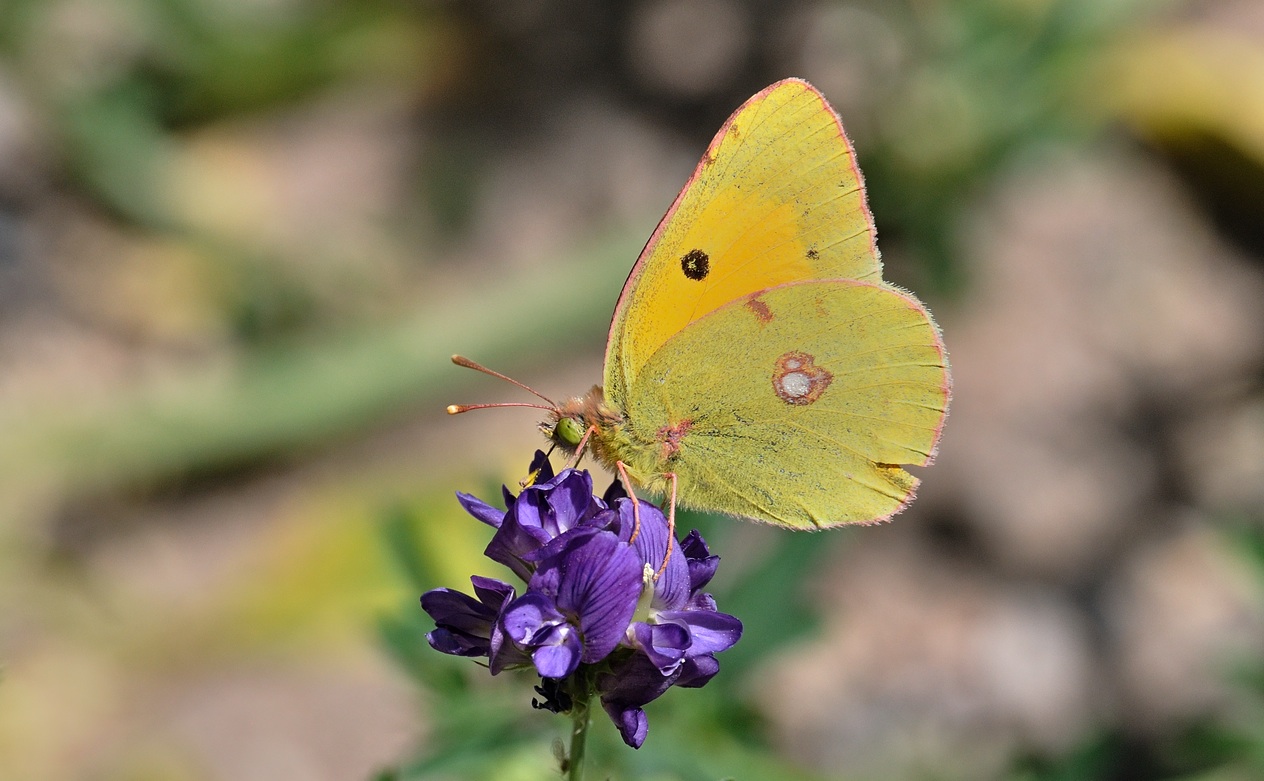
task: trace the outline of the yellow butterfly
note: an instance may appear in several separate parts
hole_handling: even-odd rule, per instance
[[[882,281],[875,229],[854,153],[836,114],[817,90],[802,80],[788,79],[771,85],[748,100],[722,126],[691,177],[646,244],[618,299],[609,331],[603,385],[559,405],[549,401],[550,418],[541,427],[553,442],[573,454],[588,449],[599,462],[654,494],[669,494],[674,504],[802,529],[881,521],[901,510],[912,498],[918,481],[900,465],[928,465],[933,459],[949,402],[951,383],[943,340],[927,309],[911,294]],[[488,371],[464,358],[457,363]]]

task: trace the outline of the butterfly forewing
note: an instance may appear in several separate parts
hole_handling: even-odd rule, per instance
[[[841,278],[879,281],[881,272],[874,229],[854,155],[837,116],[816,89],[797,79],[771,85],[741,106],[718,132],[695,172],[651,238],[626,283],[613,318],[606,355],[606,396],[619,407],[643,366],[668,339],[708,313],[754,291],[797,280]]]

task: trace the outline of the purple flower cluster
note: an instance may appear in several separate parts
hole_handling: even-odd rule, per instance
[[[666,517],[652,504],[640,502],[640,527],[634,538],[634,504],[616,481],[601,499],[594,496],[590,473],[567,468],[555,476],[545,454],[538,451],[531,467],[537,481],[516,497],[504,488],[507,511],[500,511],[470,495],[457,494],[469,514],[497,529],[485,555],[509,568],[527,584],[521,597],[512,585],[489,577],[471,577],[475,597],[445,588],[427,592],[420,601],[438,627],[427,636],[432,648],[448,654],[487,658],[491,673],[532,666],[543,679],[544,708],[568,711],[574,698],[596,694],[628,745],[639,749],[649,728],[643,706],[673,686],[700,687],[719,671],[715,654],[732,646],[741,637],[742,625],[737,618],[717,611],[714,599],[702,591],[716,571],[718,561],[695,530],[680,542],[669,538]],[[670,544],[672,552],[665,569],[658,574]]]

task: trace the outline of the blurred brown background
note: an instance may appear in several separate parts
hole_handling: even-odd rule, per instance
[[[765,663],[749,690],[786,760],[830,778],[990,778],[1011,777],[1015,757],[1063,757],[1108,734],[1117,754],[1109,778],[1168,778],[1167,739],[1204,723],[1264,734],[1259,700],[1245,700],[1233,672],[1264,660],[1264,581],[1247,548],[1264,519],[1264,6],[1256,0],[850,0],[609,0],[4,0],[0,8],[0,778],[189,781],[361,778],[423,747],[436,715],[377,646],[373,618],[415,596],[384,560],[374,518],[398,502],[429,508],[427,546],[443,553],[451,586],[476,571],[483,538],[449,497],[518,476],[538,439],[530,413],[501,410],[445,419],[444,404],[518,399],[514,389],[450,366],[446,356],[460,351],[554,395],[581,392],[597,380],[608,314],[637,252],[726,115],[765,84],[792,74],[810,79],[839,109],[866,173],[889,279],[918,291],[944,327],[956,388],[938,465],[926,471],[919,501],[891,524],[827,535],[832,553],[805,586],[823,630]],[[1219,768],[1216,779],[1263,778],[1263,761]],[[748,550],[783,532],[743,526]]]

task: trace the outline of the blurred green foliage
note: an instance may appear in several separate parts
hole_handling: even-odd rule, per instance
[[[347,81],[419,79],[429,47],[425,10],[418,5],[387,0],[295,4],[288,14],[261,4],[222,4],[200,0],[139,0],[101,4],[89,13],[86,24],[100,24],[99,36],[74,41],[79,31],[57,29],[72,12],[66,5],[35,0],[10,0],[0,10],[0,54],[28,84],[44,109],[50,112],[67,169],[99,203],[124,217],[157,229],[180,229],[177,219],[166,208],[162,179],[163,153],[175,132],[284,105]],[[86,44],[77,67],[56,62],[46,46]]]
[[[945,291],[959,291],[971,274],[962,249],[963,222],[995,180],[1015,164],[1054,146],[1085,143],[1100,127],[1083,91],[1097,55],[1123,29],[1156,10],[1156,4],[1129,0],[1058,0],[1028,3],[971,0],[954,3],[896,3],[882,9],[901,31],[909,61],[877,112],[876,144],[864,151],[864,168],[880,233],[886,244],[903,244],[923,266],[930,282]]]

